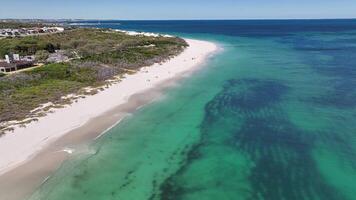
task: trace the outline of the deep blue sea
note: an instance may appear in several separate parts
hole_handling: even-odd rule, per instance
[[[61,200],[65,199],[88,200],[210,200],[356,200],[356,20],[253,20],[237,21],[84,21],[84,26],[174,34],[178,36],[215,42],[223,48],[221,52],[209,59],[202,69],[191,76],[180,81],[178,86],[166,90],[163,98],[141,109],[112,129],[100,140],[89,145],[93,154],[79,155],[68,161],[32,196],[31,200]]]

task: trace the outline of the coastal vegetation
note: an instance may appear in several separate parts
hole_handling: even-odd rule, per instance
[[[21,55],[36,55],[39,62],[44,62],[48,56],[56,52],[61,52],[67,56],[68,60],[58,63],[44,63],[44,65],[31,70],[15,73],[0,77],[0,123],[15,120],[22,120],[29,117],[33,117],[34,113],[30,111],[46,103],[51,102],[56,104],[61,103],[66,103],[63,97],[69,94],[84,94],[86,87],[95,87],[105,85],[106,80],[115,78],[129,72],[138,71],[141,67],[162,62],[178,54],[183,51],[187,44],[183,39],[173,37],[132,35],[105,29],[89,29],[79,28],[59,33],[46,35],[15,38],[7,38],[0,40],[0,56],[11,53],[17,53]],[[4,128],[0,126],[0,130]]]

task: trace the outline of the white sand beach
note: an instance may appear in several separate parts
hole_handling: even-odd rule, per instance
[[[170,79],[174,78],[178,75],[196,68],[200,64],[212,53],[217,50],[217,46],[210,42],[186,39],[190,46],[181,54],[164,63],[142,68],[139,72],[131,75],[127,75],[121,82],[113,84],[108,88],[94,95],[79,100],[71,105],[58,109],[44,117],[40,118],[39,121],[30,123],[24,127],[16,127],[14,131],[6,134],[0,138],[0,175],[4,174],[20,166],[48,147],[60,138],[68,134],[73,130],[86,124],[92,119],[101,115],[125,103],[134,95],[145,91],[155,87]],[[72,150],[64,149],[68,154]]]

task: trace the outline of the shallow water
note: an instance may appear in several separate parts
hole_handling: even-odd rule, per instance
[[[119,24],[102,22],[100,26],[125,29],[172,33],[182,36],[213,41],[224,47],[224,51],[210,59],[202,70],[179,82],[179,85],[164,92],[164,97],[136,112],[90,146],[90,152],[78,155],[65,163],[49,181],[36,191],[30,200],[52,200],[73,199],[100,200],[181,199],[186,200],[207,199],[286,199],[291,200],[314,199],[331,200],[356,199],[356,21],[352,20],[323,20],[319,21],[198,21],[142,22],[126,21]]]

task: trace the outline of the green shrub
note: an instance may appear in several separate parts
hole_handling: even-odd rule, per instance
[[[34,75],[38,75],[43,79],[66,79],[71,76],[70,75],[69,64],[57,63],[55,64],[50,64],[42,66],[43,67],[36,68],[30,71],[26,72],[26,73]]]

